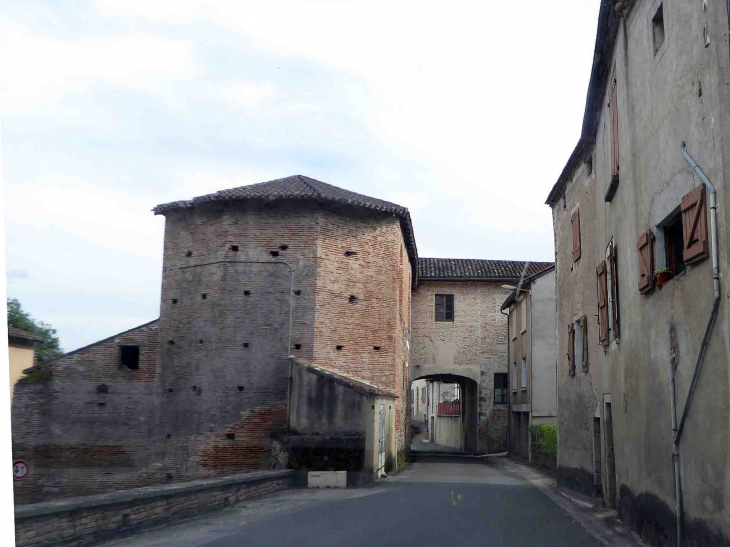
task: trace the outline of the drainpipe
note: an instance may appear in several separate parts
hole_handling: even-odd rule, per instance
[[[500,309],[500,314],[507,316],[507,337],[508,341],[507,350],[507,363],[508,385],[508,420],[507,424],[508,442],[508,454],[511,454],[511,433],[512,411],[512,401],[510,381],[511,381],[510,352],[510,346],[511,342],[510,333],[510,327],[509,314]]]
[[[290,427],[291,383],[292,385],[293,363],[294,357],[291,352],[292,325],[293,305],[293,290],[295,271],[293,266],[289,262],[283,261],[230,260],[219,260],[210,262],[180,267],[181,270],[195,267],[219,264],[257,264],[274,265],[279,264],[288,266],[290,270],[291,274],[289,298],[289,326],[287,348],[287,358],[289,362],[288,380],[287,387],[287,431]]]
[[[691,381],[679,423],[677,424],[675,409],[675,355],[673,350],[670,360],[670,400],[672,416],[673,436],[673,442],[672,455],[674,463],[675,493],[677,528],[677,547],[681,547],[682,531],[681,495],[680,454],[679,448],[683,430],[696,386],[701,364],[705,354],[710,336],[718,311],[720,299],[720,290],[717,239],[716,210],[716,193],[714,187],[702,170],[689,154],[686,149],[686,144],[682,142],[682,153],[707,188],[709,196],[711,223],[711,253],[713,276],[714,296],[713,305],[705,329],[693,371]]]

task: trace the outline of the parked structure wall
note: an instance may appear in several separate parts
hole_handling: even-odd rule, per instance
[[[638,289],[641,275],[637,240],[648,230],[661,242],[662,222],[678,208],[684,196],[702,184],[682,155],[682,142],[717,188],[721,276],[728,271],[727,193],[725,189],[730,161],[730,88],[727,3],[723,2],[690,2],[641,0],[612,26],[616,34],[614,49],[603,53],[604,80],[598,98],[596,142],[574,157],[565,180],[564,195],[551,202],[556,240],[559,442],[558,464],[562,482],[587,491],[601,491],[608,506],[616,504],[621,517],[655,544],[674,544],[674,487],[668,362],[673,349],[677,356],[677,416],[682,414],[693,368],[713,299],[711,261],[707,259],[688,266],[685,273],[642,295]],[[681,469],[687,545],[726,544],[730,543],[730,490],[728,366],[730,359],[727,306],[721,303],[684,431],[681,446]],[[599,345],[597,266],[606,259],[606,248],[612,240],[616,251],[619,328],[610,330],[607,346]],[[619,184],[611,200],[605,197],[612,179],[610,91],[614,77],[617,88]],[[569,371],[570,339],[568,325],[586,317],[588,364],[576,363],[574,376]],[[660,5],[663,10],[663,42],[657,49],[654,27]],[[572,220],[579,210],[579,256],[576,260]],[[663,267],[664,246],[653,242],[657,268]],[[724,279],[721,284],[724,303],[727,289]]]
[[[507,405],[494,405],[494,372],[507,372],[507,327],[505,317],[500,312],[500,306],[510,291],[501,288],[500,282],[452,282],[422,281],[413,293],[412,374],[413,379],[433,374],[451,374],[461,376],[474,382],[473,393],[468,388],[463,391],[466,416],[464,425],[467,437],[464,447],[474,446],[473,450],[479,453],[496,452],[506,449],[507,424],[506,419],[508,412]],[[454,322],[437,322],[434,315],[436,294],[454,294]],[[472,410],[467,403],[470,396],[474,402]]]

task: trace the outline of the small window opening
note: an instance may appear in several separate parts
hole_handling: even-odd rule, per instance
[[[108,393],[108,386],[105,384],[101,384],[97,386],[97,393],[101,394],[103,393],[104,394]]]
[[[295,346],[294,346],[296,350],[300,350],[302,346],[302,344],[295,344]]]
[[[337,351],[342,351],[344,347],[345,346],[339,345],[337,345],[336,348]]]
[[[279,251],[273,250],[274,251],[270,251],[271,256],[274,257],[278,257],[279,255]]]
[[[665,32],[663,14],[663,5],[660,4],[652,20],[654,53],[655,55],[659,51],[663,44],[665,39]]]
[[[663,228],[666,263],[666,267],[669,271],[670,278],[678,275],[682,273],[686,270],[686,264],[683,258],[684,244],[683,235],[682,216],[681,213],[669,221]]]
[[[454,322],[454,295],[438,294],[435,297],[435,321],[440,322]]]
[[[346,250],[344,254],[348,257],[357,255],[357,252],[355,251],[350,250]]]
[[[166,476],[166,481],[170,482],[173,481],[173,475],[170,473],[166,473],[165,478]]]
[[[235,434],[233,433],[227,433],[226,436],[226,438],[230,440],[234,440],[235,438]]]
[[[101,407],[105,407],[106,405],[107,404],[103,402],[100,402],[96,404],[98,405],[96,406]]]
[[[357,296],[353,295],[350,295],[349,298],[349,302],[354,303],[355,301],[356,303],[358,299]]]
[[[197,391],[197,386],[192,386],[192,391],[195,391],[193,392]]]
[[[298,296],[301,295],[301,290],[296,290],[295,289],[294,294]]]
[[[168,432],[166,436],[169,440],[171,438],[171,434],[169,433]]]
[[[279,246],[279,249],[283,251],[288,250],[288,245],[284,244],[283,244]]]
[[[198,340],[199,344],[203,344],[204,342],[204,340],[202,339],[200,339]]]
[[[246,296],[250,296],[251,294],[252,293],[248,290],[244,290],[244,295]]]
[[[173,346],[171,345],[175,345],[175,340],[168,340],[168,345]]]
[[[207,299],[207,295],[206,293],[202,293],[201,295],[201,299],[205,300]]]
[[[374,350],[376,351],[380,351],[381,347],[382,346],[374,346]]]
[[[121,365],[133,370],[137,370],[139,367],[139,346],[120,346]]]
[[[237,388],[239,392],[243,392],[244,390],[244,386],[240,385],[238,386],[237,387]]]
[[[249,343],[245,342],[247,343],[243,343],[243,347],[246,348],[250,347],[249,346]]]
[[[176,304],[178,303],[178,299],[172,299],[172,304]]]
[[[237,252],[239,250],[239,246],[237,245],[232,245],[231,244],[230,249],[233,252]]]
[[[173,388],[169,387],[167,391],[169,392],[167,393],[171,393],[173,392]]]
[[[187,251],[185,254],[186,257],[191,257],[192,255],[192,251]]]

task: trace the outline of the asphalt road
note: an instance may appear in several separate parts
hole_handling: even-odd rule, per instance
[[[515,547],[533,546],[558,547],[598,546],[602,545],[564,510],[530,482],[496,464],[496,458],[473,459],[424,456],[397,475],[366,488],[339,490],[291,490],[237,506],[214,516],[177,526],[149,532],[112,543],[132,547],[191,547],[292,546],[315,545],[319,547],[392,546],[410,545],[448,547],[488,546]]]

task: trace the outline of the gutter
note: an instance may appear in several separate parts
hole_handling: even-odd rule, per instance
[[[682,152],[685,158],[708,189],[709,197],[711,224],[711,246],[710,250],[712,262],[714,296],[713,303],[696,360],[681,417],[678,424],[676,417],[675,388],[676,384],[675,373],[677,365],[674,350],[672,352],[669,363],[670,385],[670,404],[672,416],[673,441],[672,454],[674,465],[675,499],[677,547],[681,547],[682,541],[682,496],[680,466],[680,442],[696,386],[701,366],[708,344],[710,335],[717,316],[720,299],[720,290],[716,215],[717,209],[715,188],[701,169],[687,151],[685,142],[682,142]]]

